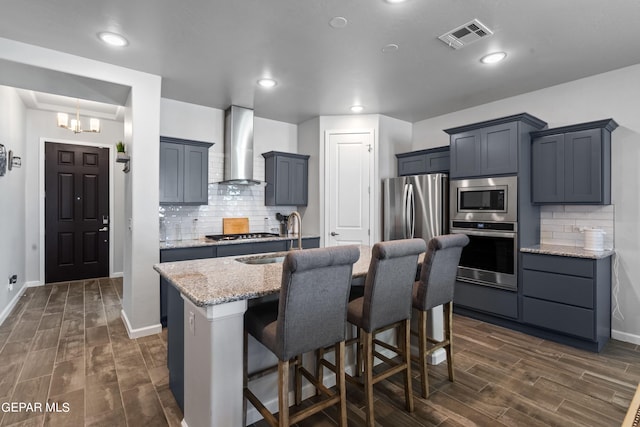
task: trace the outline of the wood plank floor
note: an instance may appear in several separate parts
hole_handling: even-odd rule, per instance
[[[0,404],[8,402],[68,402],[69,413],[9,412],[0,411],[0,426],[179,426],[182,415],[168,387],[168,374],[166,366],[166,332],[136,340],[128,339],[121,317],[122,279],[100,279],[29,288],[10,315],[0,327]],[[428,400],[419,398],[418,381],[414,381],[416,411],[410,414],[403,410],[402,384],[400,375],[376,385],[376,420],[380,426],[619,426],[640,380],[640,347],[612,340],[600,354],[586,352],[460,316],[454,316],[455,383],[448,382],[445,363],[430,369],[431,395]],[[348,385],[349,426],[364,426],[363,395],[356,387]],[[337,411],[329,410],[303,422],[298,426],[335,426]],[[264,427],[266,423],[258,422],[253,427]]]
[[[375,386],[375,418],[378,425],[386,427],[441,426],[620,426],[640,379],[640,346],[611,340],[600,354],[590,353],[461,316],[455,315],[454,320],[454,363],[456,382],[448,382],[446,363],[430,368],[430,398],[425,400],[419,397],[417,366],[413,365],[415,412],[409,414],[403,410],[403,384],[400,374]],[[364,396],[357,388],[348,384],[348,417],[350,426],[364,426]],[[337,410],[332,408],[312,418],[299,423],[300,427],[320,427],[337,425]],[[254,423],[254,427],[265,427],[266,422]]]
[[[63,403],[69,404],[68,412],[25,411],[13,412],[0,411],[0,426],[179,426],[183,416],[168,387],[168,371],[166,365],[166,332],[136,340],[129,339],[120,316],[122,288],[122,279],[97,279],[67,283],[61,283],[28,289],[10,315],[0,327],[0,404],[8,402],[40,403],[44,409],[46,403],[58,402],[60,410],[64,410]]]

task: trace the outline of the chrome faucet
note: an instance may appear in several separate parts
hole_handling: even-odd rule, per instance
[[[300,215],[297,211],[293,211],[288,217],[287,226],[291,227],[293,217],[297,218],[298,224],[298,250],[302,250],[302,220]],[[293,244],[291,248],[292,250],[293,248]]]

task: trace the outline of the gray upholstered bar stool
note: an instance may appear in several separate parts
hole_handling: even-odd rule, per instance
[[[454,288],[458,266],[462,250],[469,242],[469,238],[463,234],[452,234],[434,237],[429,241],[427,251],[421,267],[420,280],[415,283],[413,289],[413,308],[419,311],[417,336],[418,335],[419,356],[412,358],[418,361],[420,368],[422,398],[427,398],[429,394],[427,363],[427,356],[441,348],[445,348],[448,367],[449,381],[454,381],[452,346],[453,336],[452,332]],[[444,331],[445,337],[443,341],[435,340],[427,336],[427,311],[433,308],[444,304]],[[427,343],[433,344],[430,348]]]
[[[405,405],[408,412],[413,412],[413,398],[411,387],[410,334],[411,300],[412,287],[416,274],[419,255],[425,251],[426,245],[423,239],[406,239],[376,243],[372,249],[371,261],[365,281],[364,296],[349,302],[347,320],[358,328],[357,360],[356,375],[363,374],[362,381],[348,375],[347,379],[363,386],[366,399],[366,426],[374,426],[373,385],[397,373],[404,371],[405,391]],[[375,339],[375,334],[391,328],[398,328],[397,347]],[[394,361],[374,350],[376,344],[394,352],[402,358],[401,362]],[[390,366],[386,371],[373,375],[374,356]]]
[[[316,249],[301,250],[288,253],[283,264],[282,283],[278,302],[260,304],[249,309],[245,315],[245,380],[244,395],[271,426],[288,426],[335,404],[339,404],[340,426],[347,426],[344,369],[345,334],[347,306],[353,266],[360,254],[357,245]],[[247,387],[247,333],[252,335],[278,357],[278,388],[279,414],[277,419]],[[299,355],[334,344],[337,356],[336,393],[316,382],[315,376],[301,366]],[[318,389],[328,398],[289,416],[289,372],[290,360],[295,358],[296,380],[296,403],[300,403],[301,373]]]

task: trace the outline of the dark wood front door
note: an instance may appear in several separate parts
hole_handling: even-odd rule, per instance
[[[108,160],[109,149],[103,148],[46,142],[45,149],[45,280],[48,283],[109,276],[109,192],[108,188],[109,176]]]

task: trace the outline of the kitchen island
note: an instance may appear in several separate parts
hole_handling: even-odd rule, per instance
[[[175,288],[179,291],[184,302],[184,426],[240,426],[243,422],[243,317],[250,300],[271,295],[276,296],[281,288],[282,262],[266,264],[247,264],[240,262],[234,257],[228,257],[155,264],[154,269]],[[354,280],[361,283],[368,270],[372,248],[361,245],[359,260],[354,264],[353,271]],[[260,364],[269,364],[276,359],[269,360],[267,351],[254,342],[249,349],[249,370],[258,369]],[[273,393],[273,384],[263,385],[265,390],[258,390],[268,396]],[[275,254],[254,255],[254,258],[267,257]]]

